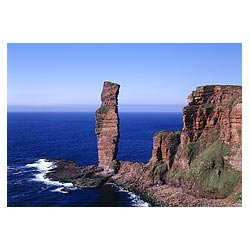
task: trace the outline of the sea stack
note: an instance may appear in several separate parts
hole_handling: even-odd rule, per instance
[[[96,128],[95,132],[97,136],[98,156],[98,166],[103,167],[105,171],[110,172],[116,172],[118,165],[116,158],[118,150],[119,132],[119,127],[118,104],[118,97],[120,85],[116,83],[105,81],[103,85],[101,96],[101,106],[96,112]]]

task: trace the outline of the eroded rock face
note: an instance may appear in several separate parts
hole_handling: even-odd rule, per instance
[[[119,132],[119,128],[118,103],[118,97],[120,85],[114,83],[108,82],[104,82],[101,98],[102,103],[100,108],[96,112],[96,128],[95,132],[97,136],[98,150],[98,167],[104,167],[105,171],[109,172],[110,171],[114,171],[117,167],[117,163],[116,158],[118,150]]]
[[[180,132],[168,132],[163,130],[163,131],[158,132],[154,135],[153,142],[153,146],[152,157],[149,162],[156,163],[162,163],[166,164],[168,171],[172,166],[173,162],[178,146],[180,143]]]
[[[198,87],[188,97],[188,106],[184,107],[183,112],[183,120],[184,126],[181,135],[181,143],[178,148],[174,161],[173,166],[175,170],[186,169],[191,166],[204,165],[213,168],[217,166],[222,167],[229,164],[233,169],[241,171],[242,161],[242,86],[233,86],[211,85],[209,86]]]
[[[183,120],[184,126],[181,133],[161,131],[155,134],[153,146],[152,156],[148,164],[146,164],[144,178],[151,180],[152,186],[160,186],[164,184],[172,186],[178,186],[195,195],[212,198],[223,198],[228,197],[240,201],[241,197],[242,155],[242,90],[241,86],[229,86],[211,85],[196,88],[188,98],[188,106],[184,107],[183,112]],[[233,198],[232,194],[235,194]]]

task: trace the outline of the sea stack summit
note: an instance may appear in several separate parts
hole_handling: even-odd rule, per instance
[[[104,168],[104,171],[111,172],[116,172],[118,165],[116,158],[118,150],[119,132],[119,127],[118,104],[118,98],[120,85],[116,83],[105,81],[103,87],[101,95],[101,99],[102,103],[100,108],[96,112],[96,128],[95,132],[97,136],[98,152],[98,166]]]

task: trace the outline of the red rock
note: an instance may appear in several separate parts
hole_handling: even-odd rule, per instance
[[[98,150],[98,163],[99,167],[103,167],[108,171],[113,171],[116,166],[116,158],[118,149],[119,133],[119,124],[118,107],[117,109],[118,101],[118,97],[120,85],[114,83],[108,82],[104,82],[101,98],[102,103],[100,108],[96,112],[96,129],[95,131],[97,136]]]
[[[168,171],[172,166],[173,162],[175,154],[176,154],[177,148],[180,143],[180,132],[168,132],[163,130],[155,134],[153,140],[153,146],[152,157],[150,160],[151,163],[162,163],[166,164]]]
[[[181,135],[181,143],[176,154],[173,166],[173,168],[177,170],[189,168],[196,156],[201,152],[203,147],[204,149],[214,142],[219,141],[228,146],[228,150],[231,151],[230,155],[223,155],[223,164],[229,164],[233,169],[241,171],[242,165],[242,86],[233,86],[211,85],[209,86],[198,87],[188,97],[188,106],[184,107],[183,112],[183,118],[184,126]],[[197,149],[193,151],[194,157],[190,157],[190,152],[189,147],[197,145]]]

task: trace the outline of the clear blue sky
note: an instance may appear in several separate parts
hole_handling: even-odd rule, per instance
[[[95,106],[100,106],[100,97],[103,81],[118,82],[121,86],[119,100],[120,105],[132,111],[139,105],[152,105],[156,107],[171,105],[180,107],[186,104],[187,95],[193,91],[197,86],[209,84],[233,84],[242,85],[242,44],[8,44],[8,105],[17,105],[21,110],[23,106],[42,106],[51,109],[55,106],[68,106],[69,110],[81,109],[84,105]]]

